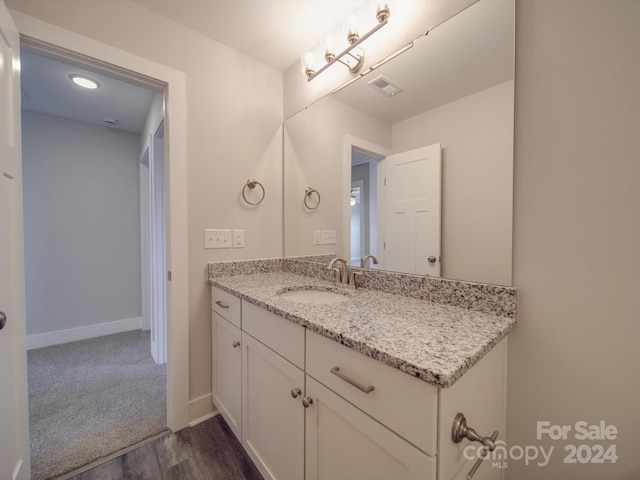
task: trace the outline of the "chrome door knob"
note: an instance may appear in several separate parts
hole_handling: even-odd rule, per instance
[[[6,324],[7,320],[6,314],[4,312],[0,311],[0,330],[4,328]]]

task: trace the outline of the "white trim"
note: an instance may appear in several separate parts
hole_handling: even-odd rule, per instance
[[[134,330],[140,330],[142,327],[142,317],[136,317],[134,318],[124,319],[85,326],[31,335],[27,335],[27,350],[29,350],[81,340]]]
[[[213,417],[219,413],[212,402],[212,392],[193,399],[189,402],[190,418],[189,426],[191,427]]]
[[[353,147],[370,152],[374,156],[381,156],[385,157],[391,154],[391,149],[383,147],[374,143],[359,138],[349,134],[345,134],[343,143],[342,194],[342,201],[341,203],[343,211],[341,212],[342,218],[343,253],[345,258],[350,258],[350,211],[344,211],[350,203],[351,181],[352,153]],[[379,222],[378,228],[381,226]]]
[[[167,378],[167,415],[168,427],[176,432],[189,424],[189,362],[188,253],[187,170],[187,150],[186,77],[184,73],[139,56],[15,11],[10,11],[21,34],[139,74],[165,83],[165,108],[166,150],[168,183],[170,190],[166,196],[169,200],[167,221],[168,233],[167,267],[172,273],[172,281],[167,283],[167,355],[168,359]]]

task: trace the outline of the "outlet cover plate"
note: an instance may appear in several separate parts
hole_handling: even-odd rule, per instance
[[[314,230],[313,233],[313,245],[321,245],[322,243],[322,231],[320,230]]]
[[[244,248],[245,246],[245,230],[241,229],[234,229],[233,232],[233,248]]]

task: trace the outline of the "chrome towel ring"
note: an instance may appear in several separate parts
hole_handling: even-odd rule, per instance
[[[264,200],[265,194],[265,190],[262,184],[254,179],[248,179],[242,190],[242,196],[245,202],[251,205],[259,205]],[[252,202],[248,200],[246,195],[247,189],[254,190],[258,186],[261,190],[260,196],[258,202]]]
[[[320,203],[321,199],[319,192],[315,189],[309,187],[305,190],[304,203],[305,207],[310,210],[314,210],[317,209]],[[314,194],[317,196],[317,201],[315,201],[315,205],[313,205],[313,201],[312,199],[312,204],[308,203]]]

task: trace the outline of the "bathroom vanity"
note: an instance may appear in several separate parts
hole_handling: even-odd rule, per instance
[[[252,269],[249,262],[230,262],[221,270],[210,263],[213,357],[212,400],[266,479],[290,480],[385,479],[463,479],[470,472],[482,450],[481,444],[464,439],[459,443],[452,442],[452,426],[457,413],[464,413],[468,422],[481,436],[490,436],[497,430],[497,439],[504,439],[506,336],[515,324],[515,291],[507,287],[497,287],[404,275],[363,271],[363,284],[383,287],[383,291],[365,287],[355,291],[337,287],[328,280],[308,275],[312,267],[285,261],[280,265]],[[500,479],[502,471],[488,458],[477,470],[473,479]],[[477,309],[456,305],[456,296],[461,304],[472,300],[474,296]],[[450,294],[435,293],[435,285],[445,285]],[[229,269],[229,264],[243,264],[240,270]],[[421,299],[430,293],[438,302]]]

